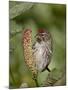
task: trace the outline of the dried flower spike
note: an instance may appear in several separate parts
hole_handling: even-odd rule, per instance
[[[26,29],[23,34],[23,42],[24,50],[24,54],[25,62],[34,75],[38,74],[37,73],[36,66],[35,68],[35,63],[33,59],[32,52],[33,54],[32,49],[32,31],[30,29]]]

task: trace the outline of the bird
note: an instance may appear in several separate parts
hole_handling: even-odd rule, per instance
[[[38,72],[42,72],[46,70],[49,72],[51,71],[48,66],[50,65],[48,64],[50,64],[53,51],[53,40],[51,35],[50,32],[49,32],[43,28],[44,29],[39,29],[37,30],[37,34],[33,37],[35,37],[35,40],[32,46],[33,53],[32,54],[34,58],[35,65],[36,69]]]

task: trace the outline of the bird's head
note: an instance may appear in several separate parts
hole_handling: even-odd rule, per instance
[[[48,41],[46,40],[50,39],[50,34],[47,30],[43,29],[38,29],[38,31],[36,35],[36,42],[37,40],[40,44],[41,41]]]

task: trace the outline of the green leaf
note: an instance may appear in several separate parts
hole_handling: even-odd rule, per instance
[[[42,86],[52,86],[61,85],[65,84],[65,76],[63,72],[61,70],[54,68],[48,75],[45,81],[44,81]]]
[[[10,34],[10,37],[12,37],[19,33],[21,33],[24,27],[22,24],[16,23],[16,21],[12,20],[10,20],[10,32],[9,30]]]
[[[61,77],[62,78],[57,81],[55,81],[57,82],[53,85],[56,86],[66,85],[66,76],[64,75]]]
[[[17,4],[13,2],[12,3],[14,3],[14,5],[12,5],[12,9],[10,6],[9,13],[10,19],[12,19],[21,14],[25,13],[26,12],[31,8],[32,8],[33,4],[34,3],[28,3],[22,2],[24,3],[18,2]],[[11,3],[11,2],[10,2],[10,3]]]

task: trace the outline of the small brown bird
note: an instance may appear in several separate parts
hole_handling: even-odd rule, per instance
[[[33,57],[35,58],[34,61],[35,59],[36,68],[39,72],[43,72],[44,70],[48,70],[50,73],[50,68],[49,70],[48,66],[50,63],[53,50],[52,47],[52,38],[50,33],[44,29],[39,29],[38,32],[35,37],[36,40],[32,47],[33,51]]]

